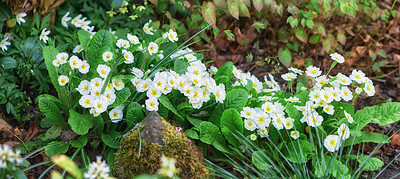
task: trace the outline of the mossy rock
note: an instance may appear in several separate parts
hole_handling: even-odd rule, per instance
[[[177,159],[176,168],[180,169],[178,176],[182,178],[209,178],[209,172],[200,161],[203,161],[203,155],[186,135],[180,128],[173,126],[164,119],[159,116],[157,112],[151,112],[142,122],[140,129],[140,136],[138,130],[134,130],[124,136],[126,137],[121,140],[121,145],[119,150],[116,155],[112,173],[116,178],[130,178],[142,174],[156,174],[160,167],[160,157],[163,155]],[[139,155],[140,138],[141,140],[141,145],[140,158]]]

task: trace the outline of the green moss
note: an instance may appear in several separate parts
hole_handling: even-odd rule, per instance
[[[163,155],[177,159],[176,167],[180,169],[178,176],[182,178],[209,178],[209,172],[201,162],[203,158],[202,154],[185,134],[181,131],[177,131],[174,126],[162,119],[162,122],[165,127],[161,134],[164,136],[163,142],[163,146],[156,143],[148,143],[142,139],[140,158],[138,158],[139,152],[139,134],[137,130],[128,135],[125,139],[121,141],[121,147],[119,151],[116,155],[115,161],[112,173],[115,176],[119,178],[131,178],[134,176],[141,174],[156,174],[160,166],[160,157]]]

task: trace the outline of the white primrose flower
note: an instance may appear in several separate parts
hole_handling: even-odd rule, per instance
[[[303,71],[299,69],[293,67],[289,67],[291,68],[288,68],[288,70],[293,72],[299,75],[302,75]]]
[[[111,120],[111,122],[116,123],[120,121],[121,121],[121,120],[123,117],[123,110],[119,107],[117,107],[113,109],[109,112],[109,116]]]
[[[147,95],[148,98],[157,98],[161,96],[161,92],[158,90],[152,85],[151,85],[147,91],[146,95]]]
[[[319,74],[320,76],[322,72],[318,67],[310,66],[306,68],[306,74],[311,77],[315,77],[314,78],[319,76]]]
[[[52,65],[56,67],[60,67],[61,63],[61,60],[56,58],[56,60],[55,58],[52,62]]]
[[[350,80],[351,79],[356,82],[360,84],[364,82],[365,80],[365,74],[360,70],[358,70],[354,69],[351,74],[350,76]]]
[[[113,53],[109,51],[107,51],[103,53],[102,56],[104,61],[107,62],[113,59]]]
[[[147,110],[150,111],[158,111],[158,107],[159,103],[156,97],[151,97],[153,98],[150,98],[145,101],[146,107]]]
[[[82,65],[83,62],[81,62],[83,61],[76,56],[74,55],[70,57],[69,62],[71,68],[74,69],[79,69]]]
[[[334,108],[334,106],[330,105],[326,105],[323,107],[323,111],[330,115],[333,115],[335,111]]]
[[[313,111],[308,117],[307,121],[306,121],[309,126],[313,127],[317,127],[321,125],[323,120],[323,117],[319,115],[316,111]]]
[[[92,27],[88,25],[92,22],[89,20],[88,21],[82,20],[81,22],[81,26],[80,26],[83,30],[88,31],[93,31],[94,27],[93,25]]]
[[[293,119],[289,117],[287,118],[285,118],[284,125],[285,129],[289,130],[293,128],[294,124],[294,119]]]
[[[22,12],[16,15],[16,20],[19,25],[21,25],[21,21],[23,23],[27,22],[22,18],[25,17],[27,14],[24,12]]]
[[[91,91],[90,95],[94,97],[100,97],[101,95],[101,89],[92,88]]]
[[[152,55],[157,53],[158,51],[158,45],[156,43],[152,42],[150,42],[148,48],[149,54]]]
[[[8,46],[12,44],[6,40],[8,40],[8,37],[7,37],[1,41],[0,44],[0,45],[2,49],[2,51],[7,51],[8,49],[7,45]]]
[[[151,83],[152,83],[151,79],[148,79],[144,80],[140,80],[136,87],[136,90],[139,92],[144,92],[148,90]]]
[[[80,98],[79,102],[80,106],[82,106],[84,108],[92,108],[94,103],[94,97],[90,95],[84,95]]]
[[[272,115],[272,122],[274,126],[277,130],[279,130],[283,129],[284,125],[285,117],[281,114],[277,114],[279,115]]]
[[[340,89],[335,87],[336,88],[328,88],[330,89],[329,91],[331,94],[332,98],[336,101],[340,101],[341,99],[341,91]]]
[[[375,87],[374,87],[372,82],[368,81],[367,83],[366,81],[364,88],[363,88],[365,92],[366,92],[368,96],[373,96],[375,93]]]
[[[140,79],[141,78],[142,78],[144,74],[142,70],[137,68],[133,67],[131,71],[131,73],[135,75],[136,77]]]
[[[337,135],[328,135],[324,140],[324,145],[328,151],[333,152],[334,152],[339,149],[340,145],[339,136]]]
[[[313,89],[315,90],[310,91],[309,96],[310,101],[315,102],[319,101],[320,100],[322,96],[321,94],[321,90],[317,89]]]
[[[265,113],[265,112],[258,108],[259,110],[255,115],[255,117],[253,119],[257,125],[259,129],[260,128],[268,127],[271,121],[271,120],[268,114]]]
[[[253,141],[257,140],[257,136],[255,134],[251,134],[250,136],[250,140],[254,140]]]
[[[58,81],[60,86],[64,86],[69,82],[69,78],[68,77],[64,75],[60,75],[58,78]]]
[[[209,70],[210,76],[211,76],[217,73],[218,69],[214,66],[210,66]]]
[[[193,54],[186,54],[184,57],[187,59],[190,64],[191,65],[195,65],[192,63],[197,63],[197,57]]]
[[[59,53],[56,55],[56,59],[59,59],[61,64],[61,65],[67,63],[67,58],[68,60],[69,56],[67,53],[63,52],[60,52],[62,53]]]
[[[321,99],[327,103],[331,103],[334,99],[331,92],[332,89],[330,88],[326,88],[322,90],[321,91]]]
[[[140,42],[137,36],[132,35],[128,33],[127,36],[128,40],[133,44],[135,45],[140,43]]]
[[[250,131],[254,131],[257,127],[255,123],[254,124],[253,120],[249,119],[245,119],[244,121],[245,125],[245,128]]]
[[[153,20],[149,20],[149,22],[145,23],[143,27],[143,31],[147,34],[150,35],[154,35],[153,31],[152,33],[153,29],[152,26],[150,29],[149,26],[152,21]]]
[[[122,48],[126,49],[130,47],[129,41],[122,39],[118,39],[117,43],[116,44],[118,48]]]
[[[133,85],[137,88],[137,85],[140,83],[141,79],[137,77],[134,78],[130,80]]]
[[[363,89],[359,87],[358,86],[355,90],[355,94],[357,94],[357,95],[362,93],[363,91]]]
[[[67,22],[71,20],[73,18],[67,16],[71,13],[69,11],[62,17],[61,24],[66,28],[68,28],[68,26]]]
[[[291,131],[290,134],[291,137],[296,140],[297,139],[298,139],[300,135],[299,136],[299,131]]]
[[[91,84],[88,80],[84,80],[82,81],[81,81],[77,89],[80,94],[83,95],[88,95],[91,91]]]
[[[351,84],[351,82],[352,82],[350,78],[346,76],[341,73],[338,73],[337,76],[337,80],[339,80],[342,85],[346,85],[346,86]]]
[[[178,41],[177,33],[171,29],[170,29],[168,33],[168,39],[172,42],[174,42]]]
[[[294,73],[291,72],[281,75],[282,79],[284,79],[286,81],[291,81],[297,78],[297,75]]]
[[[96,70],[100,76],[100,77],[105,78],[106,78],[111,69],[111,68],[106,65],[100,64],[99,66],[98,64],[97,70]]]
[[[132,64],[134,62],[134,58],[133,54],[129,51],[124,50],[123,52],[123,56],[125,60],[124,63],[128,64]]]
[[[354,122],[353,118],[350,114],[345,111],[344,112],[345,116],[349,123],[353,123]]]
[[[102,98],[98,98],[98,99],[94,101],[93,106],[96,111],[97,112],[101,114],[101,113],[105,112],[108,106],[108,99]]]
[[[342,98],[346,101],[349,101],[353,99],[353,95],[352,92],[347,88],[349,87],[343,86],[341,89],[340,93],[341,97]]]
[[[274,110],[275,111],[276,108],[275,107],[273,104],[274,103],[269,102],[265,102],[262,106],[261,108],[267,113],[271,114]]]
[[[157,55],[158,58],[163,59],[164,57],[165,56],[161,53]]]
[[[83,16],[80,14],[79,15],[72,19],[71,23],[76,27],[79,28],[77,27],[81,27],[81,19],[79,19]]]
[[[125,86],[123,81],[121,80],[123,79],[113,79],[112,82],[112,86],[117,90],[122,90]]]
[[[104,97],[107,99],[107,103],[111,105],[112,104],[115,102],[116,98],[116,96],[114,90],[106,90],[102,96],[103,97]]]
[[[83,51],[83,49],[81,45],[77,45],[73,50],[73,53],[81,53],[79,52]]]
[[[101,90],[101,87],[102,89],[104,83],[102,79],[97,77],[95,78],[94,78],[90,81],[91,85],[91,89],[93,90],[94,89]]]
[[[20,155],[21,151],[19,150],[15,151],[15,153],[12,149],[12,148],[5,144],[1,144],[3,145],[0,145],[0,169],[5,169],[9,167],[14,169],[15,165],[19,165],[23,163],[23,159]]]
[[[337,63],[343,63],[345,60],[343,56],[335,52],[336,53],[330,54],[331,59],[335,61],[337,61]]]
[[[300,102],[299,99],[299,98],[292,96],[287,99],[284,100],[288,102],[296,103]]]
[[[345,140],[349,138],[350,134],[348,126],[344,123],[342,123],[338,129],[338,134],[340,139],[341,137],[341,140]]]
[[[40,36],[40,40],[41,40],[45,43],[47,44],[47,40],[49,39],[48,35],[50,34],[50,31],[47,31],[47,28],[44,28],[41,33]]]
[[[217,102],[223,103],[226,97],[225,86],[222,84],[219,85],[214,88],[213,95],[214,93],[215,97]]]
[[[256,113],[254,109],[249,107],[244,107],[242,111],[240,113],[242,118],[243,117],[247,119],[251,119],[255,114]]]
[[[101,156],[97,156],[96,158],[96,162],[92,162],[89,166],[89,167],[88,171],[83,174],[85,175],[83,175],[85,179],[95,179],[104,178],[104,179],[109,177],[110,168],[109,167],[106,163],[106,162],[101,160]]]
[[[315,83],[316,81],[315,86],[316,86],[320,88],[324,85],[328,83],[328,79],[327,79],[326,75],[322,75],[316,78],[315,79]]]
[[[266,128],[259,128],[259,130],[257,130],[257,134],[261,137],[263,138],[268,137],[268,129]]]
[[[86,60],[82,61],[82,64],[79,68],[79,72],[83,74],[87,74],[89,72],[90,66]]]

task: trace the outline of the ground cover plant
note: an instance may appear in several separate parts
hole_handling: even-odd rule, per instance
[[[368,15],[379,14],[384,21],[386,12],[378,8],[374,1],[348,2],[324,2],[324,12],[320,2],[314,1],[308,6],[302,3],[293,4],[271,1],[253,1],[260,18],[269,18],[268,14],[271,9],[274,16],[283,16],[281,8],[288,9],[291,19],[298,18],[299,24],[292,26],[293,34],[285,34],[293,43],[285,41],[286,45],[268,59],[268,63],[277,62],[284,64],[285,68],[274,65],[274,69],[288,71],[279,75],[263,75],[246,72],[232,62],[216,63],[217,59],[210,59],[207,52],[192,50],[193,45],[201,43],[211,36],[217,37],[221,28],[212,27],[215,23],[214,6],[224,1],[203,2],[175,1],[152,1],[139,4],[129,1],[96,2],[82,0],[75,2],[67,1],[65,6],[59,6],[57,16],[35,13],[16,12],[13,16],[3,3],[1,7],[6,15],[2,24],[1,45],[2,49],[0,83],[0,104],[5,106],[5,112],[12,114],[16,120],[9,123],[21,125],[32,124],[26,133],[0,120],[3,141],[13,138],[0,146],[0,176],[50,178],[112,178],[110,171],[116,166],[114,160],[120,147],[120,141],[130,132],[141,129],[141,121],[151,112],[155,111],[174,126],[169,129],[186,134],[185,141],[198,147],[209,162],[207,164],[212,177],[235,178],[343,178],[378,177],[397,156],[389,163],[377,155],[382,146],[396,143],[398,130],[394,128],[383,134],[369,131],[370,126],[396,126],[399,119],[399,102],[388,102],[356,110],[361,98],[370,97],[379,92],[369,75],[358,69],[338,72],[348,59],[334,50],[342,51],[340,45],[325,51],[324,61],[329,63],[325,69],[310,64],[306,67],[291,67],[291,54],[299,35],[295,33],[302,28],[318,36],[310,24],[337,13],[343,13],[350,17],[361,9]],[[152,175],[143,175],[136,178],[179,178],[181,170],[175,157],[167,154],[151,161],[160,161],[160,169]],[[228,9],[222,5],[217,12],[231,13],[236,19],[240,16],[231,8],[240,8],[240,13],[246,15],[247,1],[228,1]],[[179,14],[197,19],[197,21],[183,23],[168,16],[170,23],[147,16],[152,13]],[[35,105],[40,112],[35,115],[22,115],[25,109]],[[182,32],[185,25],[197,28],[189,34]],[[333,35],[320,35],[322,45]],[[234,34],[227,29],[223,33],[234,39]],[[372,150],[367,150],[365,144],[375,143]],[[136,156],[140,157],[141,140],[138,141],[139,152]],[[311,17],[311,12],[324,15]],[[48,24],[53,19],[57,22],[53,25]],[[372,6],[373,12],[364,11]],[[30,96],[25,94],[31,88]],[[30,171],[38,171],[33,176]],[[329,3],[332,9],[326,8]]]

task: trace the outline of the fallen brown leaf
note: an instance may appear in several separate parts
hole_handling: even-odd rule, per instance
[[[39,126],[36,122],[32,124],[28,130],[28,131],[24,139],[25,143],[27,141],[29,141],[35,136],[39,133]]]

